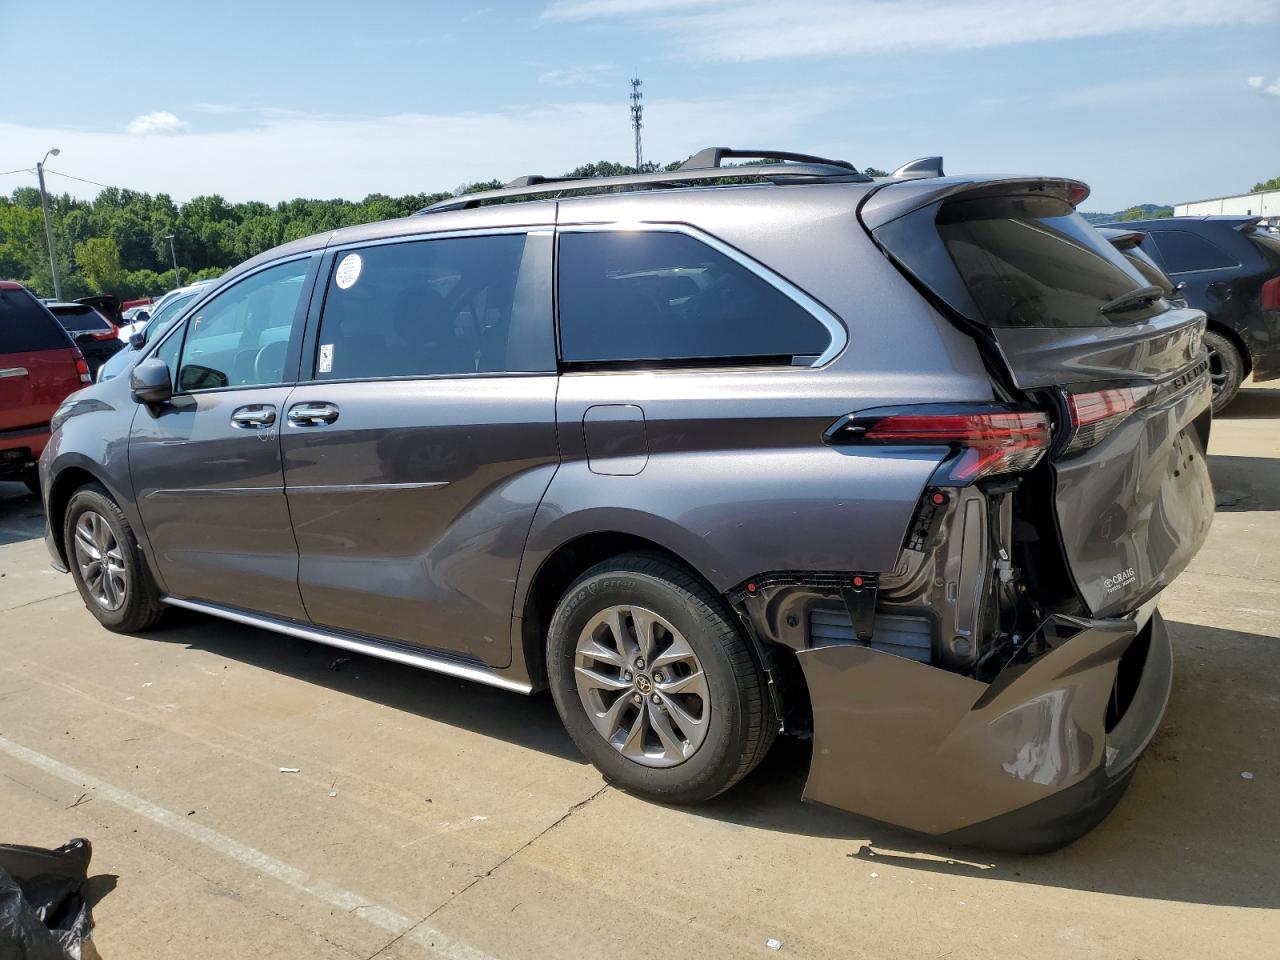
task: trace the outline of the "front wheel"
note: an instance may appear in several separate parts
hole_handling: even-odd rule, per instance
[[[123,512],[103,487],[95,483],[79,488],[69,500],[64,521],[64,541],[72,576],[87,608],[108,629],[118,632],[136,632],[152,625],[162,612],[158,589],[142,556],[136,539]]]
[[[1212,409],[1215,414],[1221,412],[1235,397],[1244,378],[1244,362],[1238,349],[1228,338],[1214,331],[1207,331],[1204,336],[1204,343],[1209,355],[1210,373],[1212,385]]]
[[[564,594],[550,624],[547,655],[549,683],[559,714],[575,744],[609,781],[645,798],[674,803],[694,803],[711,798],[743,778],[764,756],[777,733],[764,678],[728,607],[685,569],[660,556],[630,553],[602,563],[584,573]]]

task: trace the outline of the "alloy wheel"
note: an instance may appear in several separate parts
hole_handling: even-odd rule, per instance
[[[647,767],[672,767],[690,758],[705,741],[711,710],[707,679],[699,660],[684,636],[666,620],[652,611],[636,606],[614,605],[599,612],[583,628],[575,648],[575,680],[580,699],[595,729],[623,756]]]
[[[106,610],[114,611],[123,606],[127,595],[127,575],[121,546],[106,519],[95,511],[86,511],[77,518],[74,536],[74,548],[77,565],[85,588],[96,603]]]

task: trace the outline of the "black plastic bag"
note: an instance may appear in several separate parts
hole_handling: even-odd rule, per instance
[[[85,889],[92,850],[88,839],[76,839],[54,850],[14,845],[0,845],[0,960],[79,960],[96,955],[91,946],[85,949],[93,924]]]

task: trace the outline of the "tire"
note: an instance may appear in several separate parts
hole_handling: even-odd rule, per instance
[[[1212,410],[1216,415],[1229,405],[1237,394],[1245,375],[1243,358],[1234,343],[1222,334],[1212,331],[1207,331],[1204,336],[1204,342],[1209,353],[1210,373],[1213,384]]]
[[[68,502],[63,528],[69,568],[86,607],[109,630],[124,633],[138,632],[154,624],[163,611],[158,589],[143,557],[135,536],[124,514],[102,486],[93,482],[77,489]],[[91,559],[95,553],[109,556],[109,573],[102,573],[100,562],[95,569]],[[78,531],[82,539],[77,543]],[[92,576],[97,569],[97,580]]]
[[[574,743],[608,781],[646,799],[688,805],[710,799],[735,784],[761,761],[776,738],[777,726],[762,673],[728,606],[684,568],[659,555],[636,553],[612,558],[588,570],[569,587],[552,617],[547,640],[548,679],[557,709]],[[616,659],[620,644],[611,641],[619,624],[630,644],[642,633],[635,625],[651,620],[658,625],[652,629],[654,663],[641,670],[631,658],[631,671],[594,657],[599,649]],[[588,686],[601,674],[614,686],[598,694],[584,693],[579,681]],[[619,733],[613,742],[606,738],[607,717],[620,709]],[[637,739],[629,715],[639,716],[644,707],[643,735]],[[681,726],[681,718],[702,716],[702,725]],[[582,652],[587,637],[600,638],[585,656]],[[628,676],[632,686],[614,694]],[[580,662],[590,674],[578,672]]]

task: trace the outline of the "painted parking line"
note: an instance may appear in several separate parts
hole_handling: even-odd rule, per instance
[[[89,789],[96,798],[104,799],[298,890],[355,916],[389,933],[414,942],[447,960],[494,960],[489,955],[397,912],[373,903],[367,898],[335,886],[243,843],[6,738],[0,735],[0,751],[70,783]]]

